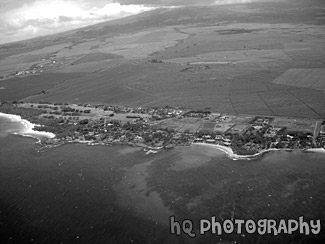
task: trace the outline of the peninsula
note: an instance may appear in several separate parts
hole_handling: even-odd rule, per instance
[[[35,124],[32,130],[48,132],[55,135],[41,141],[44,145],[59,145],[76,142],[82,143],[111,145],[116,144],[124,144],[143,147],[150,150],[169,149],[175,146],[188,146],[194,143],[202,145],[208,145],[224,151],[233,159],[249,159],[258,156],[267,151],[284,149],[289,150],[302,150],[325,147],[325,121],[317,119],[275,117],[265,116],[238,115],[219,113],[208,110],[192,110],[166,106],[162,108],[156,107],[152,108],[119,106],[111,106],[99,104],[76,104],[41,102],[42,101],[30,103],[21,101],[17,102],[5,102],[0,104],[0,111],[7,114],[15,114]]]

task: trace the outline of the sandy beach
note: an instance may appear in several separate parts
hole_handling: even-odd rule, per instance
[[[323,148],[311,148],[306,150],[307,152],[311,152],[324,153],[325,153],[325,149]]]
[[[215,148],[224,152],[228,155],[230,159],[235,160],[250,160],[260,156],[265,153],[267,152],[274,151],[278,151],[282,149],[277,149],[273,148],[265,150],[263,150],[255,154],[251,155],[241,155],[235,154],[233,150],[229,147],[221,145],[216,144],[200,143],[194,143],[191,145],[199,145],[211,147]]]
[[[200,143],[194,143],[191,145],[200,145],[204,146],[211,147],[215,148],[224,152],[228,155],[230,159],[237,160],[250,160],[260,156],[264,154],[265,153],[273,151],[288,151],[288,150],[292,151],[296,150],[303,151],[321,153],[325,153],[325,149],[324,148],[320,148],[300,149],[286,149],[288,148],[283,149],[279,149],[273,148],[261,150],[261,151],[255,154],[251,155],[241,155],[235,154],[231,148],[226,146],[216,144]]]
[[[35,127],[36,126],[40,126],[30,122],[27,120],[21,118],[21,116],[17,115],[1,113],[0,111],[0,116],[8,118],[12,121],[15,122],[19,122],[23,124],[24,128],[21,132],[15,133],[16,134],[24,136],[32,137],[37,139],[44,138],[54,138],[55,136],[56,135],[50,132],[41,131],[37,131],[33,130]]]

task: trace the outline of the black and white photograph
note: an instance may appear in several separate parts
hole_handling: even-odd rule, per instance
[[[6,244],[278,244],[325,244],[325,140],[325,0],[0,0],[0,242]]]

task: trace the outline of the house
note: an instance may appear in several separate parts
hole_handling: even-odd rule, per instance
[[[226,138],[222,138],[222,140],[226,143],[230,143],[232,141],[230,139]]]
[[[181,134],[180,133],[176,133],[173,137],[175,139],[180,139],[181,138]]]
[[[253,125],[255,126],[251,126],[256,130],[260,130],[264,127],[263,126],[259,125]]]
[[[325,125],[322,125],[320,130],[319,135],[321,137],[325,137]]]
[[[203,142],[203,139],[201,138],[195,138],[194,141],[194,143],[199,142]]]
[[[223,139],[222,135],[216,135],[215,138],[215,140],[222,140]]]
[[[143,137],[137,135],[134,139],[134,141],[143,142],[144,141]]]
[[[289,139],[293,139],[295,137],[293,136],[287,135],[288,140]]]
[[[213,139],[207,139],[206,142],[209,143],[214,143],[217,142]]]

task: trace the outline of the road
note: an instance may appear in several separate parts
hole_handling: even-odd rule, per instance
[[[321,122],[320,121],[316,121],[315,124],[315,126],[313,136],[313,140],[314,142],[319,133],[321,128]]]

